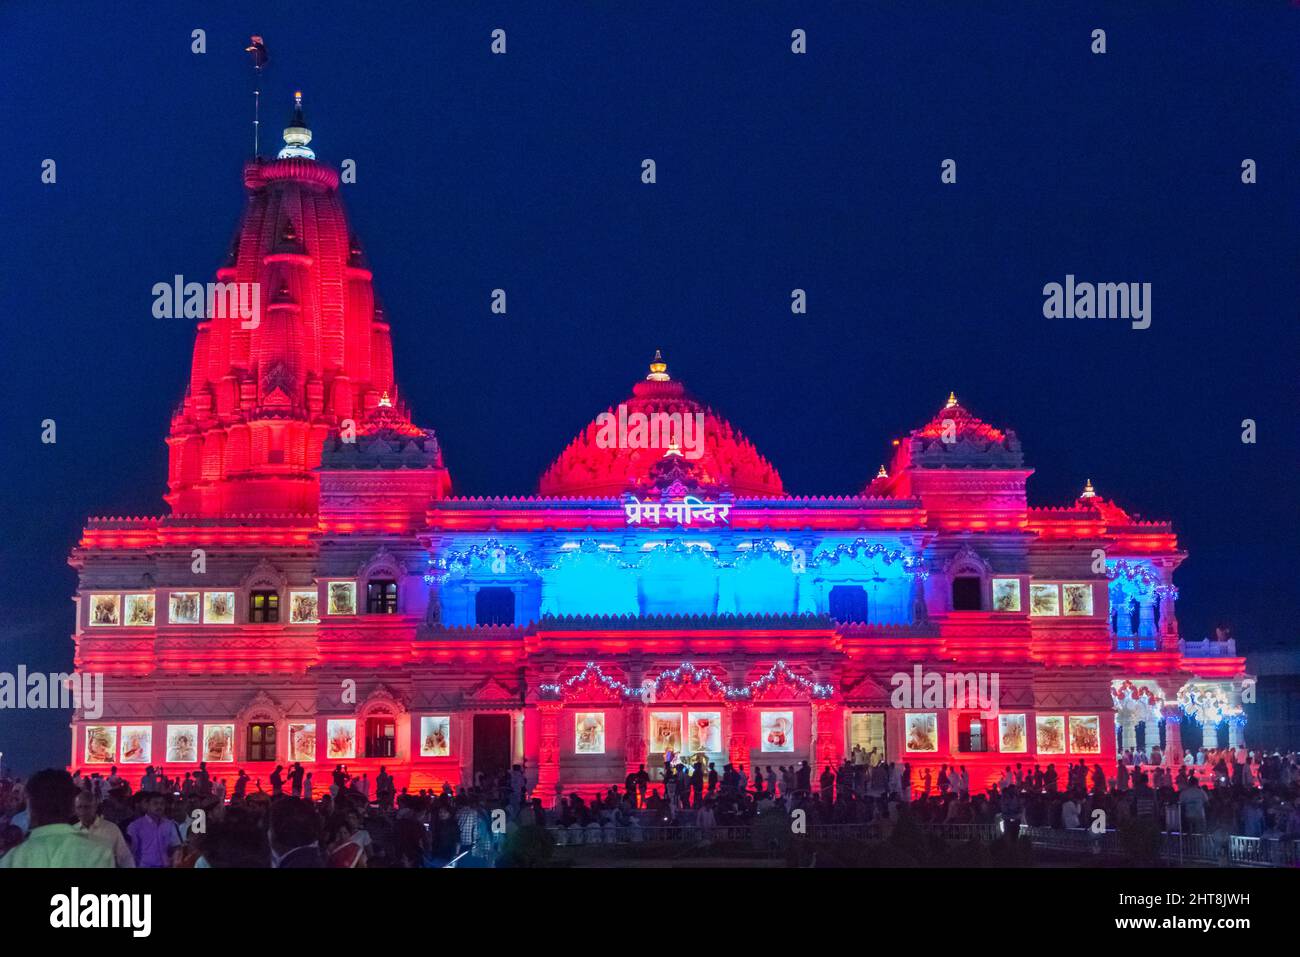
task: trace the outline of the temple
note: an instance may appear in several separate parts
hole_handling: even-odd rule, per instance
[[[1245,661],[1229,643],[1180,640],[1174,574],[1184,556],[1169,522],[1141,520],[1088,484],[1077,500],[1054,508],[1027,504],[1028,468],[1016,433],[981,420],[953,394],[893,447],[891,461],[851,496],[795,497],[749,438],[673,376],[662,355],[558,454],[533,493],[507,498],[458,497],[435,433],[414,423],[396,382],[390,328],[340,199],[338,173],[316,160],[300,99],[279,157],[246,163],[247,205],[218,282],[257,285],[261,307],[254,317],[214,309],[199,323],[185,395],[170,421],[166,515],[90,519],[69,561],[78,572],[75,668],[104,676],[104,713],[74,712],[70,765],[91,771],[113,763],[132,782],[152,763],[180,773],[204,760],[217,777],[241,767],[264,781],[275,764],[304,763],[320,788],[338,763],[373,780],[381,764],[409,789],[458,786],[522,763],[540,798],[621,784],[629,771],[661,769],[666,752],[744,766],[839,765],[850,753],[909,764],[913,775],[956,762],[987,781],[1011,763],[1115,763],[1120,748],[1177,761],[1185,748],[1242,743]]]

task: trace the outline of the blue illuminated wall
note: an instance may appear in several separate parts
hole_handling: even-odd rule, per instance
[[[911,622],[914,596],[913,556],[897,542],[886,539],[865,544],[851,536],[824,536],[790,541],[751,538],[741,533],[675,536],[671,534],[606,533],[573,540],[547,535],[518,536],[448,535],[436,544],[428,581],[440,588],[442,623],[449,626],[476,625],[476,593],[482,588],[509,588],[514,593],[517,625],[536,620],[541,616],[616,616],[754,614],[830,614],[831,590],[838,585],[861,589],[868,621],[875,623]]]

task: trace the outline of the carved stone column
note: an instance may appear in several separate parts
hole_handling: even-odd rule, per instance
[[[1120,736],[1120,746],[1121,750],[1132,749],[1136,749],[1136,722],[1132,715],[1128,713],[1121,713],[1119,716]]]
[[[1182,764],[1183,751],[1181,736],[1182,710],[1178,706],[1174,705],[1162,709],[1166,732],[1166,745],[1164,755],[1166,765],[1177,766]]]
[[[1139,621],[1138,634],[1142,637],[1155,637],[1156,633],[1155,612],[1155,606],[1156,600],[1154,594],[1145,594],[1139,600]]]
[[[749,728],[752,712],[751,702],[740,700],[734,700],[727,703],[727,707],[730,717],[730,728],[728,738],[728,762],[734,766],[749,769],[750,758]]]
[[[828,765],[834,770],[841,764],[842,754],[839,737],[842,730],[842,723],[839,719],[841,707],[838,701],[825,699],[815,699],[812,703],[812,710],[816,731],[813,777],[814,781]]]
[[[1217,724],[1206,724],[1202,726],[1202,747],[1206,750],[1216,749],[1218,745]]]
[[[539,761],[536,794],[542,801],[544,807],[553,807],[557,796],[557,789],[560,784],[560,763],[559,717],[565,707],[562,701],[538,701],[537,706],[539,718]]]
[[[799,614],[816,614],[818,610],[816,585],[811,576],[806,570],[796,574],[796,609]]]
[[[928,621],[928,608],[925,597],[923,581],[919,576],[913,574],[910,589],[911,619],[914,623]]]
[[[647,759],[647,744],[645,736],[645,716],[643,704],[638,700],[632,700],[623,704],[625,748],[625,773],[630,774],[637,772]]]
[[[1119,602],[1116,606],[1116,636],[1120,638],[1133,638],[1131,607],[1131,598],[1120,589]]]

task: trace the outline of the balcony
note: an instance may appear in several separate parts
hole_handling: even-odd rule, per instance
[[[1237,657],[1234,639],[1220,640],[1206,639],[1201,641],[1179,641],[1179,650],[1184,657],[1197,658],[1230,658]]]

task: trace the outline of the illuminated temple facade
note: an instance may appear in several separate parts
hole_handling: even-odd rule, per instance
[[[645,442],[635,428],[609,442],[609,416],[594,420],[543,473],[537,493],[508,498],[458,497],[434,431],[415,425],[396,387],[389,324],[372,291],[372,275],[340,203],[338,173],[314,159],[299,117],[279,158],[246,164],[247,206],[218,281],[260,284],[260,316],[210,314],[199,322],[188,383],[170,424],[167,515],[90,519],[70,560],[77,571],[76,668],[105,675],[103,715],[74,714],[70,765],[92,771],[114,764],[132,781],[151,763],[181,773],[205,759],[215,776],[267,778],[275,764],[304,763],[320,789],[337,763],[373,780],[383,764],[404,788],[456,786],[521,762],[542,798],[622,783],[629,770],[661,768],[665,749],[745,766],[837,765],[856,748],[922,770],[960,762],[979,781],[1016,762],[1114,764],[1118,747],[1163,744],[1165,751],[1241,740],[1244,660],[1224,645],[1180,641],[1173,574],[1184,557],[1169,523],[1139,520],[1088,487],[1079,499],[1061,507],[1030,507],[1025,491],[1031,472],[1015,433],[981,421],[953,396],[894,446],[891,462],[850,497],[795,497],[750,440],[655,361],[621,404],[629,422],[653,412],[703,424],[702,442]],[[998,690],[994,703],[933,693],[935,675]]]

